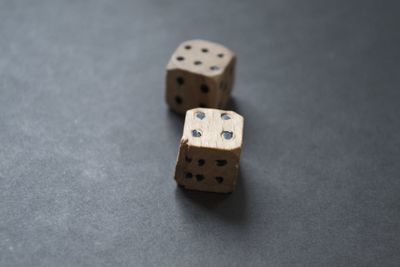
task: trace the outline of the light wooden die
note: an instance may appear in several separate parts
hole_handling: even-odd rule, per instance
[[[187,189],[212,192],[227,193],[234,190],[238,174],[241,148],[242,147],[243,127],[244,120],[242,116],[232,111],[227,111],[215,109],[197,108],[186,112],[184,128],[177,159],[175,174],[175,179],[177,183]]]
[[[184,114],[187,110],[198,107],[217,108],[224,108],[229,98],[234,82],[234,74],[236,58],[233,52],[227,48],[219,44],[203,40],[190,40],[180,44],[171,57],[167,65],[166,86],[166,102],[173,111]]]

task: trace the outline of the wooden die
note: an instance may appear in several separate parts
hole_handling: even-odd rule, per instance
[[[243,117],[232,111],[226,111],[214,109],[198,108],[189,110],[186,114],[184,128],[177,159],[177,163],[175,173],[175,179],[177,183],[187,189],[212,192],[227,193],[234,190],[238,174],[243,132],[243,125],[244,121]]]
[[[178,113],[184,114],[187,110],[198,107],[217,108],[224,108],[229,98],[234,82],[234,74],[236,58],[233,52],[227,48],[219,44],[203,40],[191,40],[181,43],[172,56],[167,66],[166,85],[166,102],[172,110]]]

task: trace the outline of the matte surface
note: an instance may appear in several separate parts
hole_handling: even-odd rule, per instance
[[[400,259],[400,87],[399,1],[210,1],[22,1],[0,0],[0,266],[343,266],[398,266]],[[185,192],[177,188],[172,178],[179,140],[182,133],[182,119],[169,112],[164,102],[164,68],[172,52],[181,41],[194,38],[204,38],[226,45],[238,54],[237,80],[232,107],[246,118],[240,182],[236,192],[230,195]]]

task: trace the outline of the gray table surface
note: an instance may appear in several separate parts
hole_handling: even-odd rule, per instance
[[[38,1],[0,0],[0,266],[399,266],[400,262],[400,22],[398,1],[172,1],[66,1],[56,0]],[[238,54],[237,78],[231,108],[245,116],[245,135],[239,184],[236,192],[230,195],[188,192],[176,187],[172,177],[183,122],[181,117],[169,112],[164,102],[165,65],[176,46],[183,40],[202,38],[225,44]]]

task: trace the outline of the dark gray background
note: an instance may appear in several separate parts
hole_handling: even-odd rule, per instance
[[[398,266],[400,262],[400,127],[399,123],[400,109],[400,25],[398,1],[183,1],[14,1],[0,0],[0,266],[361,266]],[[164,102],[164,69],[170,55],[180,42],[192,38],[204,38],[227,45],[238,54],[237,80],[231,107],[245,116],[245,136],[241,165],[241,176],[237,191],[230,195],[187,192],[176,187],[172,177],[182,126],[182,118],[169,112]]]

